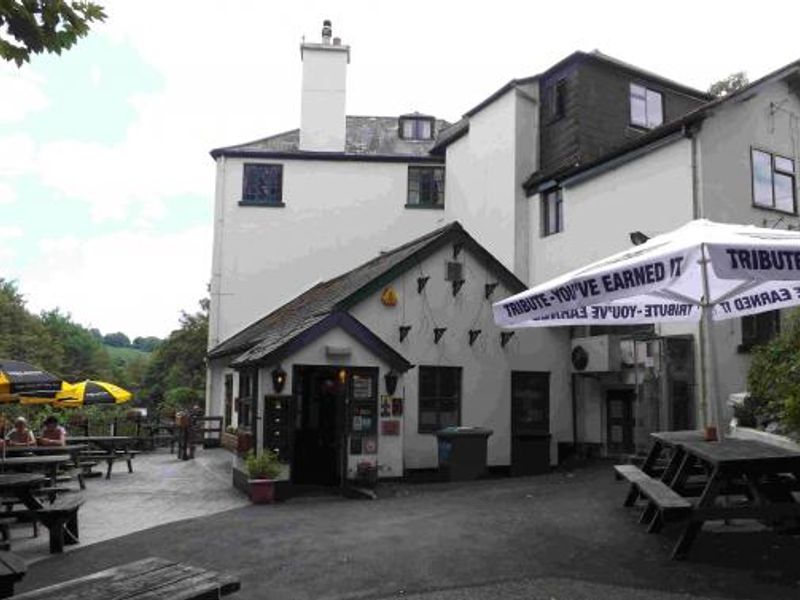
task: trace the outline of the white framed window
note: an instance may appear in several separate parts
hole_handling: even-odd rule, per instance
[[[433,119],[429,118],[411,118],[407,117],[400,120],[400,138],[408,140],[429,140],[433,138]]]
[[[542,226],[541,230],[542,238],[563,231],[564,226],[563,215],[563,197],[562,190],[559,188],[545,192],[542,196],[541,207],[541,220]]]
[[[443,167],[423,167],[409,166],[408,171],[407,207],[418,208],[444,208],[444,194],[445,176]]]
[[[792,214],[796,213],[795,161],[791,159],[759,149],[751,148],[752,189],[753,205]]]
[[[633,83],[630,86],[630,121],[632,125],[639,127],[650,129],[654,128],[662,124],[664,119],[663,112],[663,97],[661,93]]]

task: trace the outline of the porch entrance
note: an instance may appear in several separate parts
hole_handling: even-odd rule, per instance
[[[295,366],[293,374],[293,388],[295,400],[295,422],[292,457],[292,482],[296,484],[311,484],[331,486],[341,485],[346,459],[344,423],[348,373],[346,369],[328,366]]]
[[[518,476],[539,474],[549,472],[550,465],[549,372],[511,371],[511,433],[512,437],[511,452],[511,469],[512,475]]]
[[[635,397],[635,391],[631,389],[616,389],[607,391],[606,399],[607,405],[607,446],[609,453],[632,453],[634,449],[634,428],[633,401]]]

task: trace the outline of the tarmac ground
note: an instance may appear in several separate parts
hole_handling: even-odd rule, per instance
[[[252,505],[230,488],[229,457],[224,450],[200,451],[196,460],[183,462],[163,453],[138,456],[133,476],[121,470],[108,481],[91,481],[88,494],[100,493],[81,509],[82,543],[61,556],[46,555],[46,533],[37,539],[39,561],[32,564],[17,591],[26,591],[149,556],[160,556],[234,574],[241,579],[242,589],[232,599],[358,599],[475,600],[493,598],[537,600],[582,600],[606,598],[625,600],[697,600],[702,598],[793,599],[800,598],[800,536],[774,533],[745,523],[717,524],[700,534],[687,561],[669,561],[670,550],[680,530],[674,527],[654,536],[637,523],[638,511],[622,507],[626,486],[614,480],[609,463],[598,462],[569,472],[559,471],[536,477],[494,479],[463,483],[381,484],[378,501],[344,499],[333,495],[302,496],[277,505]]]

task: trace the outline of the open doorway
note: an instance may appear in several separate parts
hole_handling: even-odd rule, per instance
[[[347,395],[347,369],[328,366],[294,366],[294,393],[296,400],[292,471],[292,483],[334,486],[341,484],[344,469],[345,452],[344,443],[344,428],[345,402]]]

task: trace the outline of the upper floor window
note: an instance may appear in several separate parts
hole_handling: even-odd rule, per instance
[[[244,165],[242,199],[241,203],[279,206],[283,206],[282,197],[282,165],[255,163],[248,163]]]
[[[796,213],[795,190],[795,165],[793,160],[761,150],[751,149],[753,203],[757,206],[769,208],[789,213]]]
[[[562,190],[558,188],[546,192],[542,195],[541,210],[542,236],[548,236],[563,231],[564,224],[563,221],[563,199]]]
[[[408,140],[429,140],[433,138],[433,118],[427,117],[401,117],[399,129],[401,138]]]
[[[432,433],[444,428],[460,425],[461,401],[461,381],[462,369],[458,367],[448,367],[420,366],[418,370],[419,381],[418,398],[418,433]]]
[[[658,126],[663,123],[663,98],[661,93],[637,84],[630,84],[630,120],[631,124],[636,126],[650,129]]]
[[[565,115],[566,109],[567,79],[562,79],[550,88],[549,105],[549,113],[551,120],[556,120],[561,118]]]
[[[746,352],[752,349],[753,347],[767,343],[780,333],[780,311],[776,310],[743,317],[741,318],[741,330],[742,336],[739,351]]]
[[[444,167],[418,167],[410,166],[408,169],[408,187],[407,206],[412,207],[419,207],[440,208],[444,207]]]

